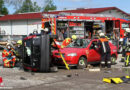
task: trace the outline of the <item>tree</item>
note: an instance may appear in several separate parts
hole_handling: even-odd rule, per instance
[[[67,10],[67,8],[63,8],[63,10]]]
[[[19,13],[32,12],[33,10],[33,2],[32,4],[31,0],[25,0],[23,3],[23,4],[18,11],[15,11]]]
[[[41,6],[40,8],[35,1],[34,3],[30,0],[25,0],[22,5],[15,13],[20,13],[33,12],[37,12],[41,10]]]
[[[55,6],[52,0],[46,0],[45,2],[46,4],[43,11],[46,12],[48,12],[50,10],[56,10],[57,9],[56,4]]]
[[[42,8],[37,5],[38,0],[5,0],[5,1],[8,5],[13,6],[16,11],[15,12],[15,13],[19,13],[32,12],[39,12],[41,9]],[[32,1],[33,1],[33,2],[32,3]],[[34,3],[34,1],[35,1],[35,2]]]
[[[22,5],[24,0],[4,0],[4,2],[10,6],[13,6],[15,10],[18,10]]]
[[[5,15],[9,14],[8,13],[8,9],[5,7],[4,2],[3,0],[0,0],[0,14]]]
[[[41,6],[40,8],[37,4],[37,2],[34,2],[33,6],[34,10],[34,12],[42,11],[41,10]]]

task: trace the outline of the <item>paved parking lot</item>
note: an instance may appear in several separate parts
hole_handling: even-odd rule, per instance
[[[0,87],[0,89],[4,89],[21,90],[44,90],[61,90],[59,89],[66,90],[102,90],[129,90],[129,84],[121,84],[117,85],[113,84],[109,84],[102,82],[102,78],[104,77],[108,77],[113,76],[111,77],[117,76],[128,75],[128,72],[125,72],[122,68],[123,63],[119,63],[121,55],[119,55],[119,57],[117,61],[117,64],[112,66],[112,68],[111,72],[107,73],[106,74],[105,70],[101,70],[100,72],[88,72],[90,71],[86,68],[87,69],[81,69],[79,70],[75,69],[67,70],[63,69],[59,69],[59,71],[54,73],[35,73],[33,74],[29,72],[24,72],[23,70],[19,70],[19,68],[12,68],[14,69],[8,68],[3,68],[1,65],[0,68],[0,75],[3,79],[4,87]]]

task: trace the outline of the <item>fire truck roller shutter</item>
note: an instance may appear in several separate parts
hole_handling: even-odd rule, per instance
[[[41,54],[40,67],[40,71],[43,72],[49,72],[50,68],[50,36],[48,35],[41,35],[41,47],[40,45],[41,49]]]

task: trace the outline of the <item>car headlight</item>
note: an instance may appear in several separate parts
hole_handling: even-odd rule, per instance
[[[77,53],[71,53],[66,56],[77,56]]]

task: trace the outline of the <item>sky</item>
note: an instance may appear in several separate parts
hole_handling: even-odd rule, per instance
[[[54,4],[57,6],[57,10],[64,10],[62,9],[67,8],[67,10],[71,9],[82,8],[93,8],[108,7],[116,7],[126,12],[126,13],[130,13],[130,0],[53,0]],[[32,1],[37,1],[39,6],[43,6],[45,5],[45,1],[44,3],[45,0],[34,0]],[[9,13],[11,14],[15,12],[15,11],[14,7],[10,6],[8,6]]]

